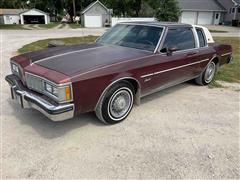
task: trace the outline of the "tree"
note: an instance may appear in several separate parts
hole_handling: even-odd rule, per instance
[[[180,13],[180,8],[179,8],[177,0],[158,0],[158,6],[156,12],[156,18],[160,21],[173,21],[177,22],[179,18],[181,11]]]
[[[163,21],[177,21],[180,14],[180,10],[178,6],[177,0],[99,0],[104,4],[110,9],[113,9],[113,14],[116,16],[124,16],[122,17],[131,16],[137,16],[135,17],[144,16],[150,16],[154,15],[158,20]],[[82,10],[88,6],[88,5],[97,0],[0,0],[0,7],[3,8],[27,9],[36,8],[49,13],[53,17],[55,16],[56,21],[59,15],[65,15],[66,11],[70,16],[72,20],[73,15],[79,15]]]
[[[131,7],[132,9],[131,3],[132,5],[133,0],[104,0],[106,1],[101,1],[106,4],[108,8],[113,9],[113,11],[114,15],[118,16],[122,16],[124,17],[132,15],[132,11]]]
[[[133,4],[134,4],[133,10],[134,9],[136,13],[137,18],[138,16],[139,18],[139,13],[141,9],[142,5],[142,0],[135,0]]]

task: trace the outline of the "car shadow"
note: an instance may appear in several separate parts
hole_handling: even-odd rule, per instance
[[[98,120],[94,113],[85,113],[68,120],[58,122],[54,122],[52,121],[36,110],[32,109],[21,109],[21,108],[17,103],[13,101],[9,97],[8,101],[9,105],[13,108],[14,113],[10,114],[15,117],[15,119],[19,120],[22,125],[32,126],[31,127],[38,133],[43,137],[48,139],[52,139],[60,137],[71,131],[75,129],[79,129],[86,126],[90,125],[97,126],[106,126],[102,122]]]
[[[31,109],[21,109],[21,107],[15,102],[10,98],[7,101],[8,105],[12,107],[13,111],[11,115],[15,117],[15,119],[19,120],[22,125],[32,126],[31,127],[38,133],[43,137],[48,139],[52,139],[60,137],[71,131],[75,129],[80,129],[90,125],[93,126],[98,126],[101,128],[105,126],[107,126],[99,120],[97,118],[93,112],[91,113],[87,113],[79,115],[78,116],[68,120],[59,122],[54,122],[50,120],[38,111]],[[186,88],[194,84],[190,82],[185,83],[181,84],[169,88],[144,97],[141,101],[141,105],[143,105],[151,102],[152,100],[163,97],[163,96],[174,92],[180,89]]]
[[[173,86],[162,90],[146,96],[141,99],[141,105],[146,104],[154,100],[155,99],[161,98],[162,97],[168,94],[171,94],[178,90],[186,88],[190,86],[197,86],[193,81],[189,81],[187,82]]]

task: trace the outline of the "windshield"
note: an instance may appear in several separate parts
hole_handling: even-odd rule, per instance
[[[97,42],[103,44],[109,44],[116,45],[133,48],[139,49],[143,50],[154,51],[157,45],[163,30],[163,28],[159,27],[146,26],[142,25],[119,24],[115,26],[101,37],[99,38]]]

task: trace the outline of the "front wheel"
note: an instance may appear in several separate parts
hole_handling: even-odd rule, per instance
[[[211,83],[214,78],[217,71],[217,64],[216,66],[215,62],[211,61],[213,62],[210,62],[203,73],[201,73],[201,75],[195,79],[196,83],[200,85],[207,85]]]
[[[113,86],[104,96],[100,101],[100,102],[97,107],[95,112],[98,118],[107,124],[114,124],[118,123],[122,121],[128,116],[132,109],[134,100],[134,89],[132,85],[130,83],[126,82],[122,82]]]

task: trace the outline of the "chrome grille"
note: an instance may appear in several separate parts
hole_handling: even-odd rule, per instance
[[[44,81],[40,78],[36,76],[31,75],[26,73],[26,83],[29,89],[35,90],[36,91],[42,93],[44,92]]]

